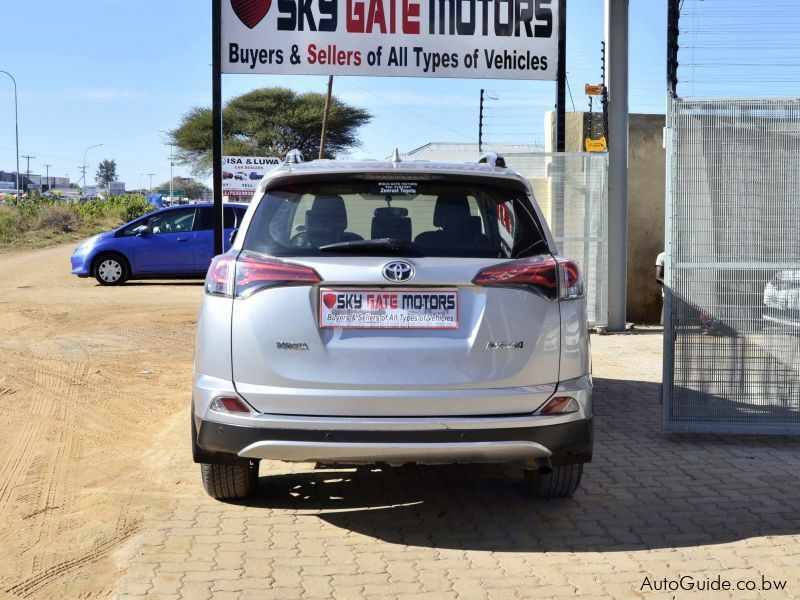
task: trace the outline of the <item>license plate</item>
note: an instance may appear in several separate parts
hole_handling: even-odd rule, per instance
[[[427,329],[455,329],[459,328],[458,309],[458,290],[447,289],[324,289],[320,290],[319,308],[319,327],[324,328]]]

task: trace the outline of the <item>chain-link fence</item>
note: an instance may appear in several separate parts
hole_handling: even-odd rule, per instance
[[[686,431],[800,434],[800,191],[800,99],[762,99],[758,100],[673,100],[667,139],[668,165],[666,273],[667,305],[665,331],[663,424],[667,430]]]
[[[504,157],[508,166],[523,175],[530,180],[536,198],[552,231],[561,254],[577,261],[582,269],[587,287],[588,318],[590,326],[603,327],[607,325],[608,302],[607,185],[607,158],[605,154],[573,153],[505,153]]]

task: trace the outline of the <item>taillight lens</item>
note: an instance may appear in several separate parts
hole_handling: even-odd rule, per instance
[[[558,259],[559,283],[559,295],[560,299],[565,300],[580,298],[585,295],[585,286],[581,271],[578,265],[575,261],[567,259]]]
[[[213,260],[207,275],[205,287],[206,294],[244,298],[259,290],[265,288],[320,283],[322,279],[315,270],[309,267],[279,260],[248,255],[242,255],[237,259],[231,256],[221,255]]]
[[[576,262],[568,259],[557,258],[547,255],[509,261],[486,268],[480,271],[473,281],[475,285],[494,287],[514,287],[536,292],[551,300],[559,299],[565,300],[583,297],[585,293],[583,278]]]
[[[557,261],[549,255],[528,258],[508,261],[482,269],[473,280],[474,284],[487,287],[512,287],[536,291],[552,301],[558,297]]]

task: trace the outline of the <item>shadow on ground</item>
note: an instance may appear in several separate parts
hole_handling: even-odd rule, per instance
[[[123,284],[124,287],[132,286],[135,287],[152,287],[167,286],[171,287],[178,286],[200,286],[204,285],[204,279],[198,278],[199,279],[185,280],[168,280],[156,279],[142,280],[128,281]],[[96,287],[102,287],[98,283]]]
[[[520,474],[493,466],[409,467],[384,469],[324,470],[301,474],[261,477],[259,495],[249,506],[318,512],[318,517],[334,525],[392,543],[429,547],[501,551],[622,551],[725,543],[756,536],[800,534],[800,440],[783,437],[726,437],[707,435],[671,435],[660,431],[659,383],[596,379],[595,460],[586,467],[581,487],[571,500],[543,500],[526,497]]]

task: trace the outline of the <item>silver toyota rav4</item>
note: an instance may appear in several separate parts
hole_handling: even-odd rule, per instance
[[[583,279],[576,263],[560,256],[526,179],[505,167],[502,157],[490,155],[473,164],[408,161],[303,161],[299,153],[291,153],[286,163],[270,172],[260,183],[230,251],[215,258],[208,272],[198,326],[192,405],[192,447],[207,493],[218,499],[244,498],[254,490],[260,459],[352,466],[367,464],[519,463],[531,493],[547,497],[570,496],[579,484],[584,463],[592,459],[591,366]]]

